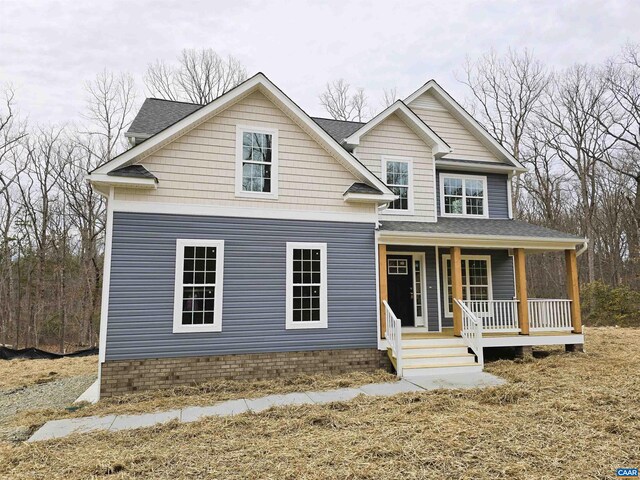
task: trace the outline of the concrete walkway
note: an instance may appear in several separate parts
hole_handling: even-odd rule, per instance
[[[280,406],[310,404],[321,404],[351,400],[360,395],[373,396],[387,396],[409,392],[418,392],[441,389],[480,388],[500,385],[506,382],[502,379],[485,372],[480,373],[417,377],[390,383],[367,384],[358,388],[345,388],[333,390],[313,392],[300,392],[278,395],[271,395],[257,398],[232,400],[205,407],[188,407],[169,411],[130,415],[112,415],[101,417],[94,416],[48,421],[26,441],[31,442],[61,438],[76,433],[84,433],[102,430],[115,431],[149,427],[175,420],[182,422],[193,422],[207,417],[236,415],[247,412],[259,413],[272,407]]]

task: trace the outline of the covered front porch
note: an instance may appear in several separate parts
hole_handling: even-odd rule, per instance
[[[411,352],[412,363],[423,362],[428,366],[434,356],[445,356],[449,351],[432,349],[439,345],[466,346],[480,368],[483,363],[483,348],[508,346],[524,348],[539,345],[566,345],[568,349],[580,349],[584,341],[580,311],[577,258],[584,243],[574,237],[562,239],[515,238],[507,236],[499,238],[437,238],[425,235],[400,235],[382,230],[378,237],[378,267],[380,310],[380,343],[382,348],[388,348],[395,365],[401,360],[403,346],[421,350]],[[565,259],[566,279],[566,294],[555,298],[530,298],[527,291],[526,257],[544,251],[561,251]],[[452,361],[463,362],[463,356],[448,355]]]

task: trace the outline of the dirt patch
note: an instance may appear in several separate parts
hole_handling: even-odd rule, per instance
[[[640,330],[607,328],[587,330],[586,353],[565,353],[560,349],[549,349],[550,355],[523,363],[502,360],[488,365],[486,370],[510,379],[507,385],[481,390],[439,391],[398,395],[390,398],[360,397],[350,402],[277,408],[261,413],[209,419],[191,424],[172,424],[137,431],[80,435],[36,444],[0,445],[0,477],[61,479],[92,478],[141,478],[176,479],[199,478],[365,479],[386,478],[435,478],[514,479],[561,478],[566,479],[615,478],[615,467],[640,466],[640,381]]]

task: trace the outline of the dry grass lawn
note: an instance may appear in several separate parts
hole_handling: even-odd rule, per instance
[[[225,418],[213,418],[190,424],[173,424],[131,432],[79,435],[39,444],[0,445],[0,477],[56,479],[113,478],[159,478],[163,479],[222,478],[275,478],[294,479],[355,478],[362,479],[425,478],[522,479],[560,478],[564,479],[615,478],[615,467],[640,467],[640,329],[601,328],[588,330],[586,354],[567,354],[554,348],[547,357],[518,363],[504,360],[487,365],[487,371],[508,378],[509,384],[484,390],[446,391],[404,394],[388,398],[360,397],[353,401],[322,406],[297,406],[272,409],[261,414],[247,414]]]
[[[98,359],[96,355],[82,357],[68,357],[52,360],[45,359],[37,360],[0,360],[0,390],[5,390],[24,387],[47,382],[63,378],[81,375],[97,374],[98,366]]]

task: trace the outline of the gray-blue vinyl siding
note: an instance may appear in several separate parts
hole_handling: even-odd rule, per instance
[[[469,249],[461,249],[462,255],[491,255],[491,282],[493,299],[498,300],[506,300],[513,299],[515,295],[514,272],[513,257],[509,255],[509,250]],[[453,318],[445,316],[445,310],[444,301],[446,290],[442,260],[442,255],[449,254],[449,248],[439,248],[439,260],[441,281],[440,288],[441,294],[440,303],[442,315],[442,327],[453,327]]]
[[[402,246],[390,245],[386,248],[389,254],[395,251],[416,252],[422,252],[425,254],[426,294],[426,306],[428,330],[437,332],[439,329],[438,315],[439,317],[438,306],[437,281],[437,274],[435,256],[435,247],[431,246],[410,246],[412,247]]]
[[[209,355],[243,353],[377,347],[377,322],[375,243],[373,224],[359,223],[280,220],[116,212],[114,216],[110,288],[106,350],[106,360]],[[224,240],[224,283],[222,332],[173,333],[173,316],[176,242],[178,238]],[[328,303],[328,329],[285,330],[286,242],[327,242]]]
[[[487,186],[489,218],[498,219],[509,218],[508,202],[509,202],[508,188],[507,184],[508,178],[507,174],[485,173],[470,173],[470,175],[487,176]],[[440,205],[440,173],[462,174],[465,172],[444,170],[436,170],[436,185],[437,207],[438,216],[441,216]]]

